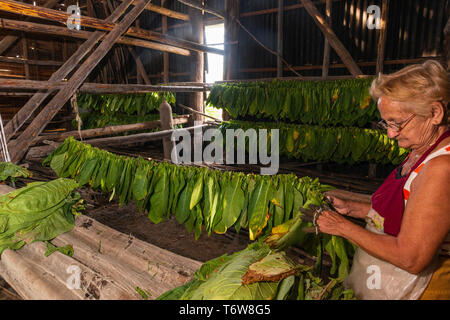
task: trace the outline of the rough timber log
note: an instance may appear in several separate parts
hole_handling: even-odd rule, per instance
[[[39,33],[52,35],[84,39],[88,39],[92,36],[93,32],[81,30],[70,29],[66,27],[57,27],[59,26],[41,24],[33,22],[28,22],[6,19],[0,19],[0,26],[5,29],[29,32],[34,33]],[[117,43],[133,46],[141,47],[186,56],[190,55],[190,51],[179,47],[158,43],[150,41],[128,37],[122,37],[118,39]]]
[[[95,50],[83,63],[77,71],[73,75],[64,88],[58,92],[55,96],[37,116],[19,137],[18,142],[15,146],[11,147],[12,153],[11,158],[13,162],[19,161],[24,155],[34,139],[42,132],[44,128],[76,91],[95,67],[109,51],[117,40],[129,27],[140,14],[143,10],[145,6],[151,0],[140,0],[135,3],[134,8],[129,12],[125,16],[115,28],[103,38],[102,42]]]
[[[73,245],[74,253],[72,257],[56,252],[45,258],[46,245],[42,242],[29,243],[19,250],[15,251],[7,249],[2,253],[0,263],[0,274],[23,299],[42,300],[142,300],[141,296],[136,289],[138,287],[150,293],[149,299],[155,299],[163,293],[190,281],[194,272],[201,266],[200,262],[178,255],[112,229],[86,216],[79,216],[72,231],[60,235],[50,242],[57,246]],[[75,268],[80,272],[80,285],[71,288],[69,284],[77,284],[68,281]],[[0,195],[14,190],[0,185]]]
[[[16,42],[19,37],[18,37],[14,35],[6,35],[0,42],[0,54],[2,54]],[[58,0],[49,0],[45,3],[44,3],[43,7],[48,8],[52,8],[56,3],[57,5]],[[30,19],[31,18],[26,18],[25,20],[27,23]]]
[[[147,130],[157,128],[162,128],[160,119],[155,121],[151,121],[133,124],[110,126],[100,128],[81,130],[80,132],[76,131],[72,131],[54,134],[39,136],[33,141],[33,145],[40,143],[46,140],[55,141],[64,141],[67,137],[72,136],[78,139],[81,135],[81,138],[86,139],[110,135],[125,132]],[[188,122],[189,115],[176,116],[172,121],[173,125],[184,124]]]
[[[84,83],[77,91],[100,94],[112,93],[123,94],[138,93],[157,92],[200,92],[210,90],[210,85],[204,84],[204,86],[192,85],[150,85],[128,84],[113,84],[91,83]],[[64,88],[66,83],[61,81],[47,81],[7,79],[2,80],[0,84],[0,89],[14,89],[37,90],[48,90],[50,92]]]

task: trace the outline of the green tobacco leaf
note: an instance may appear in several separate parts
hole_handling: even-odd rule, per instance
[[[45,257],[47,257],[57,251],[65,255],[72,257],[74,253],[74,251],[73,246],[69,244],[63,247],[58,247],[54,246],[51,242],[47,241],[46,242],[46,248]]]
[[[257,284],[247,286],[243,289],[242,278],[247,271],[250,265],[268,254],[270,250],[268,246],[259,243],[255,243],[244,250],[238,253],[229,261],[225,263],[219,268],[218,272],[213,272],[209,280],[200,285],[195,291],[191,298],[194,300],[226,300],[230,299],[241,300],[245,299],[250,300],[254,298],[254,294],[258,292],[258,289],[262,289],[262,296],[266,296],[267,293],[275,295],[277,285],[275,282],[275,288]]]
[[[269,213],[268,208],[270,199],[272,195],[271,182],[268,180],[262,178],[258,180],[252,195],[250,199],[248,212],[249,216],[249,230],[250,240],[255,240],[262,231],[266,225],[269,219]]]
[[[235,174],[230,183],[226,186],[223,201],[223,213],[222,218],[218,225],[215,228],[215,232],[220,233],[225,233],[228,228],[232,226],[236,222],[240,215],[245,201],[245,197],[244,192],[241,187],[242,176]]]
[[[266,256],[262,259],[254,263],[249,266],[247,272],[242,279],[244,284],[249,284],[254,282],[265,281],[273,281],[278,282],[283,279],[295,273],[295,264],[287,257],[285,252],[274,252]]]
[[[276,298],[274,299],[279,300],[287,300],[288,297],[291,291],[294,286],[295,282],[295,276],[293,275],[290,276],[282,280],[279,286]]]
[[[157,168],[151,183],[155,186],[154,187],[153,193],[150,199],[148,214],[149,219],[154,223],[159,223],[163,221],[168,211],[169,193],[169,185],[167,169],[161,165],[157,167]]]

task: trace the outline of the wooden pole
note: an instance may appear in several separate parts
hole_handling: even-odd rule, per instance
[[[90,93],[103,94],[111,93],[124,94],[156,92],[201,92],[208,91],[212,85],[205,84],[204,86],[192,85],[147,85],[125,84],[113,84],[91,83],[84,83],[77,91]],[[47,81],[26,80],[8,79],[3,79],[0,83],[0,89],[13,89],[40,90],[47,90],[51,92],[56,90],[63,89],[66,85],[67,82]]]
[[[235,63],[236,45],[234,44],[237,39],[237,35],[238,27],[234,19],[239,15],[239,4],[237,0],[225,0],[225,7],[224,38],[225,42],[224,49],[224,80],[230,80],[235,79],[236,70]],[[229,115],[224,109],[222,112],[222,118],[226,121],[230,119]]]
[[[168,83],[170,82],[169,75],[169,54],[165,52],[163,54],[163,81],[164,83]],[[167,34],[168,30],[167,20],[167,16],[162,16],[162,34],[165,35]],[[166,4],[166,0],[161,0],[161,7],[164,7]]]
[[[198,126],[188,127],[183,129],[165,130],[160,131],[156,132],[146,133],[142,133],[124,136],[109,137],[103,138],[92,139],[83,141],[84,143],[89,144],[93,146],[102,147],[116,145],[130,145],[142,143],[155,140],[160,140],[166,137],[170,137],[174,131],[181,130],[194,131],[192,130],[211,127],[211,124],[203,124]],[[40,146],[31,148],[27,155],[27,158],[38,158],[47,156],[49,154],[61,144],[59,142],[55,142],[47,146]]]
[[[189,15],[179,12],[175,11],[165,8],[163,4],[160,6],[151,3],[146,6],[145,10],[146,10],[161,14],[163,17],[168,17],[185,21],[189,21]],[[121,2],[123,0],[117,0]]]
[[[382,4],[381,27],[379,34],[377,53],[376,73],[377,75],[381,73],[383,73],[384,65],[385,49],[387,34],[387,27],[389,8],[389,0],[383,0]]]
[[[0,55],[2,54],[9,48],[17,41],[18,37],[13,35],[6,35],[0,42]],[[43,6],[43,7],[48,8],[52,8],[58,1],[59,0],[48,0]],[[27,22],[30,20],[29,16],[28,18],[27,18],[23,20]]]
[[[82,44],[74,54],[50,77],[49,81],[61,81],[71,72],[76,68],[81,61],[94,47],[98,41],[104,37],[104,32],[97,31],[92,33],[90,38]],[[13,136],[31,116],[34,112],[44,101],[48,97],[48,93],[44,92],[38,92],[22,107],[6,125],[4,129],[7,141],[9,141]],[[106,19],[107,21],[114,22],[118,20],[120,16],[124,13],[129,6],[132,0],[128,0],[124,2],[115,10],[113,14]]]
[[[194,8],[203,12],[206,12],[214,15],[222,19],[224,19],[225,15],[225,13],[220,11],[221,10],[213,9],[202,3],[202,1],[192,0],[177,0],[180,2],[190,7],[190,8]]]
[[[164,100],[159,107],[160,118],[161,128],[163,130],[173,130],[172,107]],[[175,142],[169,137],[163,138],[163,142],[164,160],[171,160],[172,151],[175,146]],[[173,161],[176,162],[178,161]]]
[[[6,29],[23,31],[35,33],[49,34],[55,36],[64,36],[83,39],[88,39],[94,33],[92,32],[81,30],[72,30],[65,27],[61,27],[36,23],[19,21],[6,19],[0,19],[0,26]],[[180,55],[187,56],[191,54],[188,50],[174,46],[145,40],[128,37],[121,37],[117,42],[117,43],[134,46],[142,47],[155,50],[171,52]]]
[[[0,10],[3,11],[44,19],[49,21],[53,21],[61,23],[65,25],[70,16],[70,14],[60,11],[48,9],[14,1],[12,0],[0,0]],[[142,29],[138,29],[134,27],[130,27],[125,33],[126,35],[146,40],[152,40],[179,47],[189,50],[219,54],[223,54],[223,50],[209,47],[181,39],[151,31]],[[88,27],[104,31],[111,31],[116,25],[114,23],[92,17],[80,16],[80,22],[81,26]]]
[[[305,8],[316,24],[325,36],[333,48],[339,56],[350,72],[354,76],[358,76],[363,74],[359,67],[353,59],[348,51],[338,38],[332,29],[328,24],[325,19],[320,13],[314,4],[309,0],[301,0]]]
[[[446,63],[447,71],[448,72],[450,72],[450,18],[449,18],[446,24],[444,31],[444,52],[443,56],[444,62],[444,66]]]
[[[68,137],[72,136],[76,139],[82,138],[84,139],[88,139],[96,137],[105,136],[123,132],[136,131],[147,130],[157,128],[162,128],[161,120],[157,120],[155,121],[151,121],[133,124],[110,126],[100,128],[81,130],[80,132],[76,131],[72,131],[56,134],[51,134],[47,135],[39,136],[33,141],[33,145],[39,144],[46,140],[55,141],[64,141]],[[188,123],[188,116],[181,116],[175,117],[172,121],[172,125],[183,124]]]
[[[26,38],[24,33],[22,33],[22,39],[21,37],[22,47],[22,55],[25,62],[24,65],[24,69],[25,77],[28,81],[30,78],[30,69],[29,65],[26,61],[28,60],[28,47]]]
[[[322,70],[322,77],[325,78],[328,76],[330,60],[330,45],[328,41],[325,36],[324,45],[324,54]],[[332,23],[331,17],[332,11],[332,0],[326,0],[326,10],[327,22],[331,27]]]
[[[203,16],[199,10],[190,7],[189,12],[191,24],[191,33],[190,40],[195,43],[202,44],[204,39]],[[199,52],[191,52],[191,77],[190,81],[194,82],[203,83],[204,59],[203,53]],[[192,93],[190,99],[190,105],[196,110],[200,112],[204,112],[203,107],[203,95],[202,91],[197,93]],[[198,114],[192,114],[192,121],[203,121],[203,117]]]
[[[139,0],[135,3],[135,7],[128,13],[124,17],[111,32],[106,35],[101,43],[89,57],[84,62],[67,83],[65,87],[60,91],[55,96],[39,114],[35,118],[24,132],[19,136],[17,145],[12,148],[12,161],[16,162],[22,159],[34,139],[43,131],[45,127],[61,108],[70,98],[81,85],[82,83],[100,61],[109,51],[113,46],[118,38],[128,29],[133,22],[141,13],[144,9],[145,5],[151,0]]]
[[[138,80],[141,77],[145,84],[150,85],[151,83],[145,70],[145,68],[141,60],[132,47],[128,47],[129,51],[131,54],[136,63],[136,67],[138,76]]]
[[[277,77],[283,77],[283,62],[281,58],[283,54],[283,35],[284,13],[284,9],[283,11],[284,4],[284,0],[278,0],[278,19],[277,46],[277,50],[278,54],[277,59]]]

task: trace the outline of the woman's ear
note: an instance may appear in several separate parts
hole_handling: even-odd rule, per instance
[[[444,115],[445,115],[444,108],[441,102],[433,102],[431,105],[431,115],[432,121],[431,119],[432,124],[439,125],[441,125],[442,124]]]

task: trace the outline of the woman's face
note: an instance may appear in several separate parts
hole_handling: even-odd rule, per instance
[[[387,130],[387,134],[389,138],[397,139],[399,147],[415,149],[421,146],[423,139],[424,127],[426,120],[425,118],[404,110],[404,103],[391,100],[388,98],[383,96],[378,99],[378,109],[380,112],[382,119],[386,121],[390,125]]]

